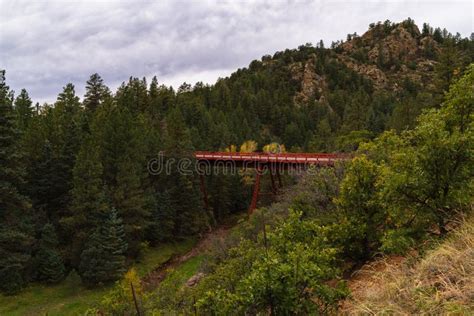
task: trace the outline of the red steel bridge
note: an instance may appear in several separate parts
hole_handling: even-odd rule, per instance
[[[194,155],[198,163],[207,166],[216,166],[246,168],[252,168],[256,170],[256,174],[251,203],[248,210],[249,215],[253,212],[256,207],[260,189],[260,179],[264,171],[268,170],[271,177],[272,190],[275,194],[277,190],[275,182],[276,177],[280,188],[282,185],[280,171],[298,167],[302,170],[310,165],[324,166],[328,167],[333,166],[338,161],[347,159],[347,155],[327,153],[269,153],[260,152],[248,153],[224,152],[215,152],[197,151]],[[201,190],[203,194],[205,206],[208,208],[208,202],[204,179],[201,173]]]

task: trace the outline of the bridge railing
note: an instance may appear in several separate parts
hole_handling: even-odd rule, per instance
[[[326,153],[281,153],[277,154],[260,152],[248,153],[224,152],[217,152],[197,151],[195,153],[195,157],[200,160],[224,160],[247,161],[276,162],[300,163],[321,162],[330,162],[347,159],[347,156],[342,154]]]

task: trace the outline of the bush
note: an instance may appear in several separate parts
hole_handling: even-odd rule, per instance
[[[362,155],[352,160],[347,169],[346,174],[341,183],[340,194],[337,202],[347,221],[352,228],[347,237],[349,238],[346,242],[346,255],[354,259],[367,259],[378,246],[381,233],[381,224],[384,223],[386,215],[378,200],[378,190],[377,183],[380,176],[380,172],[378,166],[364,155]]]
[[[258,243],[243,242],[236,248],[232,249],[233,256],[217,269],[215,273],[200,284],[197,290],[200,298],[197,302],[198,310],[204,314],[214,313],[239,314],[264,312],[271,308],[275,314],[322,313],[335,309],[339,300],[348,294],[343,283],[336,281],[340,272],[337,262],[337,254],[339,250],[328,245],[327,236],[330,231],[311,220],[303,220],[301,212],[291,211],[289,217],[272,231],[267,233],[265,229],[259,235]],[[327,282],[331,280],[336,280],[333,285]]]

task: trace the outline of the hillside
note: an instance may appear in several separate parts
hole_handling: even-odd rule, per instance
[[[401,257],[385,258],[371,263],[359,271],[349,285],[352,289],[352,296],[344,306],[343,311],[349,315],[372,314],[395,314],[399,315],[418,314],[428,314],[445,315],[449,314],[464,315],[471,315],[474,311],[474,277],[474,222],[472,216],[453,231],[448,238],[436,246],[431,245],[425,255],[405,258]]]
[[[221,123],[227,125],[231,131],[230,135],[224,133],[219,141],[195,145],[201,148],[219,148],[231,142],[238,144],[249,138],[263,144],[275,141],[282,143],[294,151],[302,150],[317,151],[353,150],[359,140],[373,137],[384,130],[392,128],[399,130],[413,127],[416,118],[424,108],[433,107],[440,103],[452,80],[458,77],[466,66],[473,61],[474,51],[472,39],[464,39],[426,25],[421,32],[411,19],[400,23],[387,22],[374,24],[363,36],[348,35],[348,41],[332,43],[331,48],[326,48],[322,42],[314,46],[309,44],[262,57],[261,61],[253,61],[248,68],[240,69],[228,78],[218,81],[216,85],[208,88],[197,86],[189,92],[190,96],[197,96],[210,108],[219,112]]]
[[[89,293],[98,302],[95,290],[109,285],[123,304],[108,306],[114,298],[96,303],[99,312],[116,308],[130,311],[129,282],[141,283],[132,268],[164,246],[202,236],[248,208],[255,179],[250,169],[229,173],[216,169],[201,179],[196,172],[195,150],[211,150],[253,152],[278,147],[293,152],[349,152],[354,159],[333,168],[309,169],[308,175],[283,175],[285,196],[276,204],[274,195],[262,200],[258,213],[240,225],[237,234],[217,245],[202,268],[207,277],[193,288],[175,287],[169,296],[143,295],[143,307],[156,313],[182,312],[256,314],[270,310],[272,314],[335,312],[338,302],[349,295],[343,277],[355,267],[372,259],[376,253],[403,253],[435,233],[443,237],[452,221],[472,202],[472,96],[474,41],[425,24],[421,32],[411,19],[398,23],[374,23],[363,36],[349,35],[347,41],[333,43],[330,47],[306,45],[265,56],[212,85],[182,85],[177,91],[161,84],[155,76],[151,81],[132,77],[112,92],[97,73],[86,82],[86,95],[79,97],[72,83],[67,83],[53,104],[35,105],[24,88],[17,96],[7,84],[8,73],[0,70],[0,180],[0,291],[5,301],[35,294],[27,291],[44,287],[57,288],[92,289]],[[185,268],[187,275],[194,272],[203,258],[199,256]],[[154,173],[149,167],[157,158],[163,168]],[[8,311],[14,313],[20,304],[14,301]],[[207,189],[208,204],[204,202],[203,183]],[[269,179],[262,181],[262,193],[269,185]],[[53,302],[59,314],[61,302]]]
[[[243,315],[354,314],[451,314],[470,315],[472,308],[472,223],[473,157],[474,63],[460,80],[454,82],[440,107],[424,113],[417,121],[413,130],[402,132],[386,131],[373,140],[360,145],[352,160],[330,168],[310,169],[277,203],[261,208],[246,222],[239,225],[227,239],[217,240],[206,264],[201,266],[198,281],[176,288],[164,286],[159,293],[153,293],[144,300],[144,309],[151,312],[171,313],[176,310],[200,315],[217,314]],[[389,258],[387,268],[381,258]],[[124,303],[123,308],[131,309],[130,304]],[[172,296],[159,294],[168,291]],[[102,306],[103,310],[110,311],[107,306]]]

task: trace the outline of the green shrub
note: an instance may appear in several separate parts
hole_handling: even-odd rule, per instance
[[[327,235],[331,233],[328,229],[319,225],[315,221],[303,220],[301,212],[290,211],[290,216],[273,231],[260,233],[258,243],[243,242],[236,248],[232,249],[234,256],[226,262],[211,276],[200,285],[197,291],[202,294],[197,302],[198,310],[204,314],[220,313],[227,314],[241,314],[253,312],[264,312],[271,308],[275,314],[323,313],[336,308],[337,302],[346,295],[347,291],[343,283],[336,281],[334,285],[330,285],[328,281],[337,279],[340,272],[337,262],[337,255],[340,250],[328,245]]]

